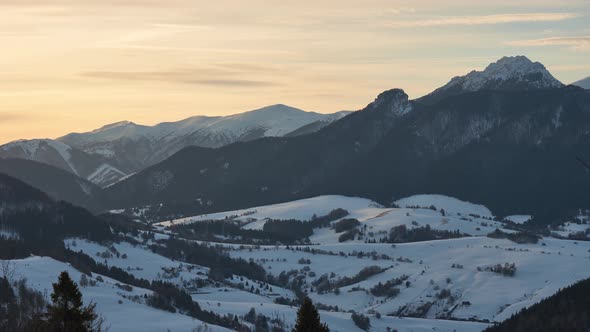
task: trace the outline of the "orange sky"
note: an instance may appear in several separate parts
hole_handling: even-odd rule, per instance
[[[473,5],[474,1],[404,1],[388,0],[338,1],[280,1],[269,5],[269,1],[193,0],[1,0],[0,5],[0,41],[2,48],[0,59],[0,143],[20,138],[55,137],[74,131],[87,131],[115,121],[129,120],[145,124],[176,120],[197,114],[214,115],[237,113],[277,103],[282,103],[312,111],[329,112],[358,109],[366,105],[381,91],[396,87],[403,88],[412,97],[418,97],[447,82],[452,76],[478,69],[504,55],[523,54],[543,63],[561,80],[567,83],[590,75],[590,43],[589,6],[586,0],[555,1],[494,1],[493,5]]]

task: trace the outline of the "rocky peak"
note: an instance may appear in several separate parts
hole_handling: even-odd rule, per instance
[[[385,109],[389,113],[397,115],[403,115],[411,111],[412,107],[407,94],[401,89],[392,89],[380,93],[377,97],[369,106],[370,109]]]

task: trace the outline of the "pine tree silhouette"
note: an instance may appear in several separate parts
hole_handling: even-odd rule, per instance
[[[295,326],[292,332],[329,332],[329,329],[326,324],[321,323],[319,314],[317,310],[310,299],[306,297],[302,305],[298,311],[297,316],[297,321]]]
[[[91,304],[83,308],[82,295],[77,285],[73,282],[68,273],[64,270],[60,275],[57,283],[53,283],[53,292],[51,296],[53,304],[48,305],[47,316],[47,322],[51,331],[72,332],[101,331],[101,322],[98,316],[95,312],[95,304]]]

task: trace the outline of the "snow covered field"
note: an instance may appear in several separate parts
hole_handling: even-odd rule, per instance
[[[185,218],[159,224],[155,239],[175,235],[167,226],[213,220],[231,220],[246,229],[260,230],[268,219],[296,219],[307,221],[315,215],[322,216],[337,208],[346,209],[350,214],[344,218],[357,218],[365,236],[339,243],[339,234],[329,227],[315,229],[308,245],[286,246],[282,245],[266,246],[210,242],[209,245],[222,246],[229,256],[255,262],[282,283],[267,284],[236,275],[221,282],[208,280],[209,268],[169,259],[153,252],[144,245],[133,245],[123,242],[106,246],[80,239],[67,239],[65,244],[74,251],[81,251],[110,266],[117,266],[140,278],[172,282],[189,291],[193,299],[203,308],[223,315],[229,313],[242,317],[253,307],[257,313],[283,320],[289,330],[294,322],[297,308],[276,299],[294,300],[297,296],[287,285],[296,281],[300,290],[305,293],[319,306],[322,319],[335,331],[360,331],[350,319],[351,312],[363,313],[371,319],[372,331],[385,331],[388,327],[400,331],[482,331],[489,323],[501,321],[515,313],[553,294],[563,287],[590,276],[590,242],[543,238],[536,243],[518,244],[509,240],[484,236],[497,229],[512,233],[503,222],[495,220],[491,211],[483,206],[437,195],[419,195],[395,201],[397,208],[387,208],[367,199],[339,196],[323,196],[292,202]],[[135,288],[128,294],[114,285],[115,281],[105,278],[103,283],[82,289],[85,299],[95,301],[113,331],[141,330],[150,331],[187,331],[201,324],[190,317],[157,310],[128,299],[130,295],[142,295],[151,291]],[[51,292],[51,283],[63,269],[69,271],[74,280],[79,280],[80,274],[68,265],[48,258],[34,257],[15,261],[18,272],[29,280],[29,285],[42,291]],[[392,227],[404,225],[409,229],[427,226],[434,230],[459,232],[465,237],[442,240],[393,244],[378,242]],[[589,225],[568,223],[559,232],[563,233],[584,231]],[[397,280],[392,293],[378,293],[375,289]],[[354,279],[363,268],[377,271],[362,278]],[[508,219],[517,224],[525,222],[528,216],[513,216]]]
[[[81,287],[84,303],[96,302],[97,312],[101,314],[105,320],[105,326],[111,332],[126,331],[149,331],[158,332],[170,330],[175,331],[189,331],[204,324],[190,317],[156,309],[148,306],[135,299],[151,293],[151,291],[135,287],[129,292],[115,285],[123,283],[101,275],[104,282],[97,281],[96,286]],[[41,292],[49,297],[52,291],[52,283],[57,281],[59,274],[63,271],[67,271],[72,279],[77,282],[81,279],[81,273],[67,264],[45,257],[32,257],[27,259],[13,260],[16,278],[26,278],[28,286]],[[224,328],[209,325],[210,331],[230,331]],[[98,275],[94,274],[95,281]]]

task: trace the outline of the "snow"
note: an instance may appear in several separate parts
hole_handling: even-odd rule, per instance
[[[135,295],[140,298],[145,294],[151,294],[151,291],[135,287],[129,292],[122,290],[115,285],[118,281],[102,276],[104,282],[97,281],[97,286],[81,287],[84,303],[92,302],[97,304],[96,310],[105,318],[105,327],[114,332],[121,331],[148,331],[159,332],[168,330],[175,331],[189,331],[203,323],[191,317],[167,312],[150,307],[142,303],[132,301],[128,298]],[[78,283],[82,273],[67,264],[45,257],[32,257],[25,259],[11,261],[14,265],[16,278],[26,277],[27,286],[49,295],[52,291],[52,283],[56,281],[61,271],[67,271],[71,278]],[[211,331],[230,331],[227,329],[209,325]],[[93,277],[98,276],[94,273]]]
[[[207,131],[213,134],[230,138],[236,140],[251,131],[259,128],[264,130],[264,136],[282,136],[315,121],[334,121],[349,113],[347,112],[340,112],[332,114],[323,114],[312,112],[306,112],[289,106],[278,104],[247,112],[228,116],[195,116],[175,122],[166,122],[151,126],[139,125],[128,121],[124,121],[111,124],[87,133],[73,133],[59,139],[74,140],[82,146],[89,144],[110,142],[123,138],[132,140],[147,139],[152,142],[161,141],[169,141],[198,132]],[[101,146],[101,151],[92,151],[106,155],[112,155],[112,151]]]
[[[518,245],[507,240],[500,240],[483,237],[457,239],[400,244],[393,247],[389,244],[369,244],[349,243],[313,246],[314,249],[321,249],[336,253],[369,252],[374,251],[394,258],[401,257],[408,258],[412,262],[400,262],[396,260],[376,260],[369,258],[311,253],[272,247],[242,250],[234,248],[230,255],[260,262],[264,259],[267,263],[262,265],[277,276],[281,271],[299,270],[303,266],[297,262],[300,258],[311,259],[310,269],[318,276],[334,272],[338,276],[352,276],[364,267],[374,265],[385,267],[394,267],[363,282],[342,288],[340,295],[311,293],[312,300],[331,305],[338,305],[341,309],[367,312],[370,308],[384,314],[395,313],[399,308],[436,300],[436,286],[450,289],[459,304],[466,300],[472,304],[465,306],[460,306],[453,311],[453,317],[464,319],[472,318],[499,321],[505,319],[523,307],[529,306],[556,292],[561,288],[587,277],[588,251],[590,244],[546,238],[542,240],[546,245],[536,244]],[[401,294],[393,299],[378,298],[364,292],[350,292],[354,286],[367,289],[379,282],[383,282],[408,274],[411,287],[400,286]],[[476,267],[484,267],[508,262],[516,263],[517,271],[514,277],[503,276],[489,271],[478,271]],[[434,308],[428,317],[433,318],[454,306],[441,304],[440,308]],[[309,284],[314,278],[307,274],[305,279]],[[464,268],[451,268],[451,264],[460,264]],[[450,283],[445,282],[450,277]]]
[[[20,235],[16,232],[13,231],[3,230],[0,229],[0,239],[2,238],[9,239],[13,239],[17,240],[20,239]]]
[[[167,281],[174,281],[179,283],[181,279],[191,280],[197,278],[204,279],[210,269],[194,265],[180,262],[172,260],[154,253],[139,246],[134,246],[126,242],[111,245],[121,254],[120,258],[115,256],[104,258],[97,256],[97,253],[109,252],[108,248],[100,244],[81,239],[70,239],[65,241],[66,245],[75,251],[81,251],[91,256],[98,262],[106,262],[111,266],[115,266],[132,273],[137,277],[152,281],[153,280],[163,279],[164,269],[180,268],[180,274],[176,277],[166,278]],[[122,257],[123,253],[127,255],[127,259]]]
[[[401,207],[408,207],[417,206],[427,208],[434,205],[438,210],[443,209],[448,213],[467,215],[472,214],[489,217],[493,217],[491,211],[484,206],[462,201],[451,197],[440,195],[430,195],[425,194],[421,195],[417,195],[401,199],[394,203]]]
[[[108,183],[122,178],[126,176],[125,173],[114,167],[110,165],[102,163],[93,173],[91,173],[87,178],[89,181],[94,183],[101,184]]]
[[[492,213],[484,206],[461,201],[457,199],[440,195],[418,195],[402,199],[396,202],[399,206],[407,206],[407,208],[386,208],[373,201],[363,198],[332,195],[326,195],[283,203],[238,210],[182,218],[155,224],[160,227],[168,227],[172,225],[189,224],[194,222],[216,220],[230,220],[240,223],[244,229],[261,230],[268,219],[295,219],[309,222],[313,215],[320,216],[326,215],[334,209],[341,208],[350,212],[345,218],[355,218],[361,223],[361,227],[366,227],[366,239],[378,241],[387,235],[392,227],[403,225],[410,229],[420,227],[429,226],[433,229],[453,232],[458,230],[462,233],[477,236],[485,235],[493,231],[497,228],[501,229],[504,225],[497,221],[493,220]],[[315,234],[309,238],[313,243],[338,243],[340,234],[329,228],[315,230]],[[430,209],[431,205],[437,206],[437,212]],[[445,215],[440,212],[441,208],[445,210]],[[352,241],[363,242],[365,241],[356,239]]]
[[[533,62],[524,56],[507,56],[502,58],[486,67],[484,71],[473,71],[466,75],[461,77],[455,77],[442,89],[445,89],[460,84],[462,89],[468,91],[477,91],[484,87],[489,83],[493,83],[504,82],[510,80],[514,80],[518,82],[525,82],[536,88],[552,88],[564,86],[563,84],[553,77],[540,62]],[[529,74],[539,74],[543,77],[537,81],[533,81],[526,79]]]
[[[498,322],[580,280],[588,277],[587,265],[590,259],[590,242],[543,238],[537,243],[517,244],[506,239],[489,238],[485,235],[498,228],[510,233],[503,222],[493,220],[493,213],[484,206],[441,195],[417,195],[396,201],[400,208],[385,207],[365,198],[329,195],[258,207],[179,219],[174,224],[214,220],[233,220],[248,229],[260,229],[268,218],[310,220],[313,215],[322,216],[337,208],[344,208],[350,213],[346,218],[357,218],[365,238],[339,243],[339,234],[329,227],[315,229],[310,239],[313,245],[267,246],[197,241],[212,246],[217,246],[231,257],[244,259],[258,264],[274,277],[291,272],[290,280],[300,280],[302,289],[315,303],[339,308],[333,311],[320,310],[321,319],[329,324],[331,331],[360,331],[350,320],[350,310],[370,316],[373,331],[384,331],[388,326],[401,331],[482,331],[488,324],[460,320],[470,320]],[[80,239],[69,239],[64,242],[71,249],[89,254],[98,261],[122,268],[140,278],[169,281],[188,290],[194,300],[203,308],[223,315],[227,313],[242,316],[252,308],[270,318],[277,317],[285,321],[289,331],[295,321],[297,308],[273,302],[279,297],[294,299],[296,295],[289,289],[235,275],[221,282],[207,282],[209,268],[172,260],[154,253],[146,245],[133,245],[124,241],[107,246]],[[386,236],[391,228],[401,225],[411,228],[429,226],[433,229],[455,231],[472,236],[453,239],[396,244],[364,242]],[[131,323],[119,321],[120,308],[138,311],[132,315],[142,320],[146,308],[140,303],[116,304],[121,291],[107,286],[99,291],[105,302],[105,317],[123,327]],[[313,282],[325,275],[332,281],[355,276],[363,269],[372,266],[383,268],[381,272],[352,284],[340,286],[338,295],[331,291],[320,293]],[[377,297],[370,292],[374,285],[405,276],[403,283],[397,286],[400,292],[396,297]],[[186,330],[186,316],[163,316],[159,326],[169,324],[172,331]],[[489,271],[488,267],[515,263],[516,271],[512,277]],[[588,224],[567,223],[557,230],[565,235],[589,228]],[[174,234],[172,229],[164,228],[171,223],[160,223],[155,238],[162,239]],[[401,318],[416,313],[418,308],[429,303],[431,308],[420,318]],[[525,222],[531,216],[513,215],[506,218],[517,223]],[[453,299],[438,299],[437,294],[443,289],[449,289]],[[83,295],[96,298],[100,296],[85,288]],[[120,257],[102,254],[109,251],[121,253]],[[376,318],[375,312],[381,313],[381,319]],[[173,315],[157,311],[157,315]],[[148,292],[135,288],[133,292]]]
[[[131,173],[121,177],[117,180],[116,181],[105,186],[104,188],[106,188],[110,187],[114,185],[131,177],[137,173],[138,172],[134,172],[132,173]]]
[[[530,215],[512,215],[504,218],[505,219],[517,224],[523,224],[532,219],[532,216]]]
[[[371,331],[384,331],[389,327],[400,332],[430,332],[435,331],[450,332],[459,331],[464,332],[481,331],[488,326],[487,324],[468,322],[411,318],[403,318],[382,316],[380,320],[371,316]],[[298,308],[282,305],[251,302],[253,303],[238,303],[219,301],[197,301],[202,308],[212,310],[221,313],[239,313],[243,316],[253,307],[258,314],[263,314],[269,317],[277,317],[285,320],[288,324],[287,332],[292,328],[296,317],[296,312]],[[350,313],[332,312],[324,311],[320,311],[321,320],[329,325],[330,331],[337,332],[361,331],[352,321]]]
[[[567,222],[557,228],[558,229],[553,232],[561,236],[566,237],[567,237],[571,234],[572,235],[578,233],[584,232],[589,229],[590,229],[590,224],[584,223],[577,224],[579,223],[577,223]]]
[[[344,208],[348,210],[357,210],[365,208],[376,207],[380,206],[379,204],[367,199],[334,195],[326,195],[284,203],[255,207],[251,208],[196,216],[178,219],[171,221],[159,223],[158,226],[168,226],[175,224],[189,223],[207,220],[221,220],[229,218],[240,221],[249,222],[253,222],[246,227],[252,229],[261,229],[264,224],[264,219],[296,219],[305,221],[309,221],[313,215],[320,216],[325,215],[337,208]]]
[[[49,139],[33,139],[31,140],[19,140],[0,146],[0,151],[7,152],[16,149],[20,150],[22,153],[21,157],[30,160],[39,161],[43,162],[44,157],[39,154],[46,153],[48,148],[53,149],[68,166],[73,173],[78,174],[76,167],[72,164],[70,152],[72,148],[68,145],[61,142]]]

